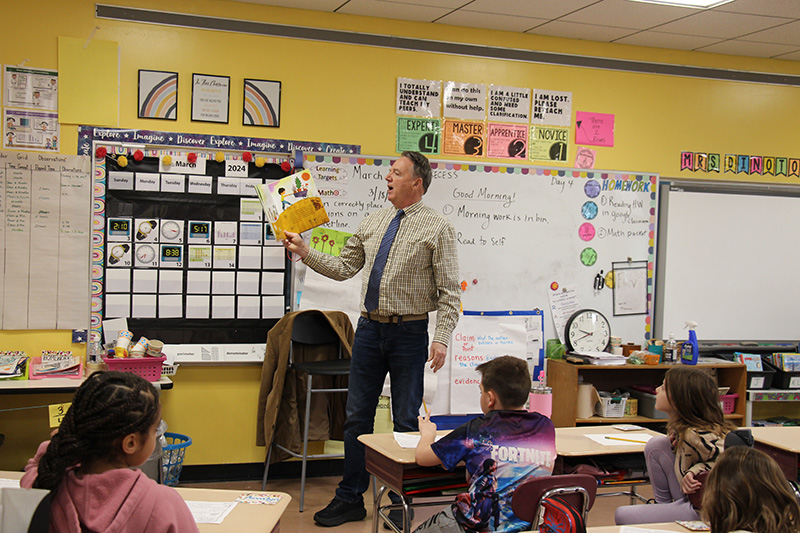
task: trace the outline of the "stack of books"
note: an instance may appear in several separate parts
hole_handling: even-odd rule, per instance
[[[800,353],[775,353],[766,356],[768,361],[781,370],[788,372],[800,372]]]
[[[0,379],[6,379],[24,376],[28,358],[24,351],[7,351],[5,352],[0,352]]]
[[[594,365],[619,365],[627,363],[627,358],[622,355],[617,355],[606,352],[594,351],[574,351],[570,354],[581,358],[587,363]]]

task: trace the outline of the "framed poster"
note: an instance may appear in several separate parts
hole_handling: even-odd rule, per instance
[[[151,118],[169,120],[177,120],[178,73],[174,72],[145,70],[141,69],[138,72],[138,118]]]
[[[203,122],[228,123],[230,88],[230,77],[199,74],[194,72],[192,82],[192,101],[191,120]]]
[[[243,125],[274,127],[280,127],[280,107],[281,85],[280,81],[249,79],[244,79],[243,115]]]

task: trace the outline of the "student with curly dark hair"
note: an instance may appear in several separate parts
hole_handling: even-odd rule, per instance
[[[721,456],[707,478],[703,494],[701,515],[710,526],[712,533],[748,532],[769,533],[795,533],[800,531],[800,506],[796,495],[777,463],[766,454],[753,448],[738,446],[726,450]]]
[[[78,389],[60,427],[50,440],[42,443],[35,456],[28,463],[21,481],[21,487],[48,489],[52,491],[50,531],[76,533],[86,531],[147,532],[197,532],[197,526],[185,502],[174,489],[156,483],[139,470],[130,469],[145,463],[155,449],[157,428],[161,413],[157,390],[149,382],[134,374],[122,372],[97,372],[90,375]]]

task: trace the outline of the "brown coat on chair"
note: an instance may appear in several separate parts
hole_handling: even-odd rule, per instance
[[[288,370],[289,350],[294,319],[299,313],[323,313],[341,340],[343,357],[350,359],[354,333],[350,318],[343,312],[309,310],[288,313],[269,331],[262,371],[258,403],[256,446],[268,446],[273,440],[289,449],[300,453],[302,446],[302,418],[305,408],[307,380],[304,373]],[[320,440],[341,439],[345,418],[346,394],[313,394],[309,435],[309,441]],[[329,360],[338,358],[338,349],[323,345],[295,347],[294,354],[295,362]],[[347,377],[329,378],[317,376],[314,381],[315,388],[346,387]],[[272,463],[285,459],[288,455],[276,449],[272,455]]]

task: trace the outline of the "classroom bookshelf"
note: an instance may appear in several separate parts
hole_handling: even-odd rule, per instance
[[[577,397],[579,381],[592,384],[600,391],[610,391],[632,385],[660,386],[667,370],[676,365],[587,365],[574,365],[558,359],[552,359],[547,361],[547,382],[553,391],[553,406],[551,419],[556,427],[572,427],[584,424],[612,424],[625,423],[648,424],[662,424],[667,421],[643,416],[607,417],[593,416],[586,418],[577,418]],[[747,377],[745,365],[720,360],[719,363],[698,363],[697,367],[707,369],[715,374],[720,387],[729,387],[729,394],[734,393],[738,394],[733,413],[726,415],[727,419],[740,426],[745,418],[746,388]]]

